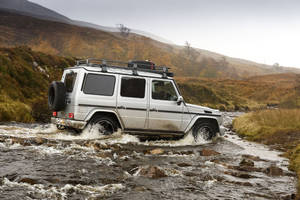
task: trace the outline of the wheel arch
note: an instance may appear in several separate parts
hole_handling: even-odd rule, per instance
[[[116,120],[116,123],[117,121],[119,127],[123,130],[124,128],[123,124],[121,120],[116,112],[112,110],[100,110],[96,109],[98,110],[94,110],[90,113],[88,115],[85,119],[86,122],[87,120],[88,124],[94,117],[99,116],[105,116],[103,115],[111,117]]]
[[[220,129],[218,121],[216,117],[210,116],[196,116],[188,126],[185,131],[185,133],[187,133],[192,130],[192,129],[195,125],[196,124],[200,121],[204,121],[209,122],[215,125],[217,132],[220,132]]]

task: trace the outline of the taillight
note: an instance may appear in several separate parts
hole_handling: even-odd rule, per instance
[[[56,117],[57,117],[57,112],[53,112],[53,116]]]
[[[70,119],[74,119],[74,113],[69,113],[69,117]]]

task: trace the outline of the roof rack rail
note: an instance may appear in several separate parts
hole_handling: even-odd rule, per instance
[[[86,65],[92,67],[100,67],[103,72],[107,72],[107,67],[123,69],[131,69],[133,73],[133,75],[138,75],[138,71],[149,72],[159,74],[161,74],[163,78],[172,77],[175,75],[171,72],[169,72],[170,67],[162,66],[156,66],[153,62],[149,61],[131,61],[127,62],[111,60],[101,59],[91,58],[89,58],[85,60],[77,60],[76,63],[77,66],[82,65]],[[113,64],[117,64],[117,66],[115,65]]]

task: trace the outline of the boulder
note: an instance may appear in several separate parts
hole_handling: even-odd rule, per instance
[[[21,179],[17,182],[26,183],[32,185],[39,183],[37,182],[38,181],[30,178],[29,178],[23,178]]]
[[[160,168],[156,166],[147,166],[149,167],[145,167],[140,170],[139,174],[146,177],[155,179],[165,177],[167,177],[166,173]]]
[[[187,167],[192,166],[192,164],[186,163],[181,163],[177,164],[177,166],[182,167]]]
[[[43,138],[37,137],[37,139],[36,137],[34,141],[36,145],[41,145],[47,142],[47,140]]]
[[[220,155],[220,153],[210,149],[203,149],[200,151],[200,155],[203,156],[213,156]]]
[[[272,165],[270,166],[264,170],[264,173],[270,176],[282,176],[284,175],[283,170],[275,165]]]
[[[242,159],[242,161],[238,164],[241,166],[255,167],[254,166],[254,162],[252,160],[246,159]]]

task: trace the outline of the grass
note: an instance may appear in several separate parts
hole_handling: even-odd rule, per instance
[[[298,190],[297,199],[300,199],[300,109],[278,109],[274,110],[265,110],[248,113],[241,116],[234,120],[233,125],[234,129],[240,136],[244,137],[249,140],[263,143],[268,145],[272,145],[276,149],[283,151],[285,156],[290,159],[289,169],[295,171],[298,177]]]
[[[34,120],[31,114],[31,107],[23,103],[14,101],[8,101],[10,102],[0,103],[0,121],[8,121],[27,122],[33,122]]]

